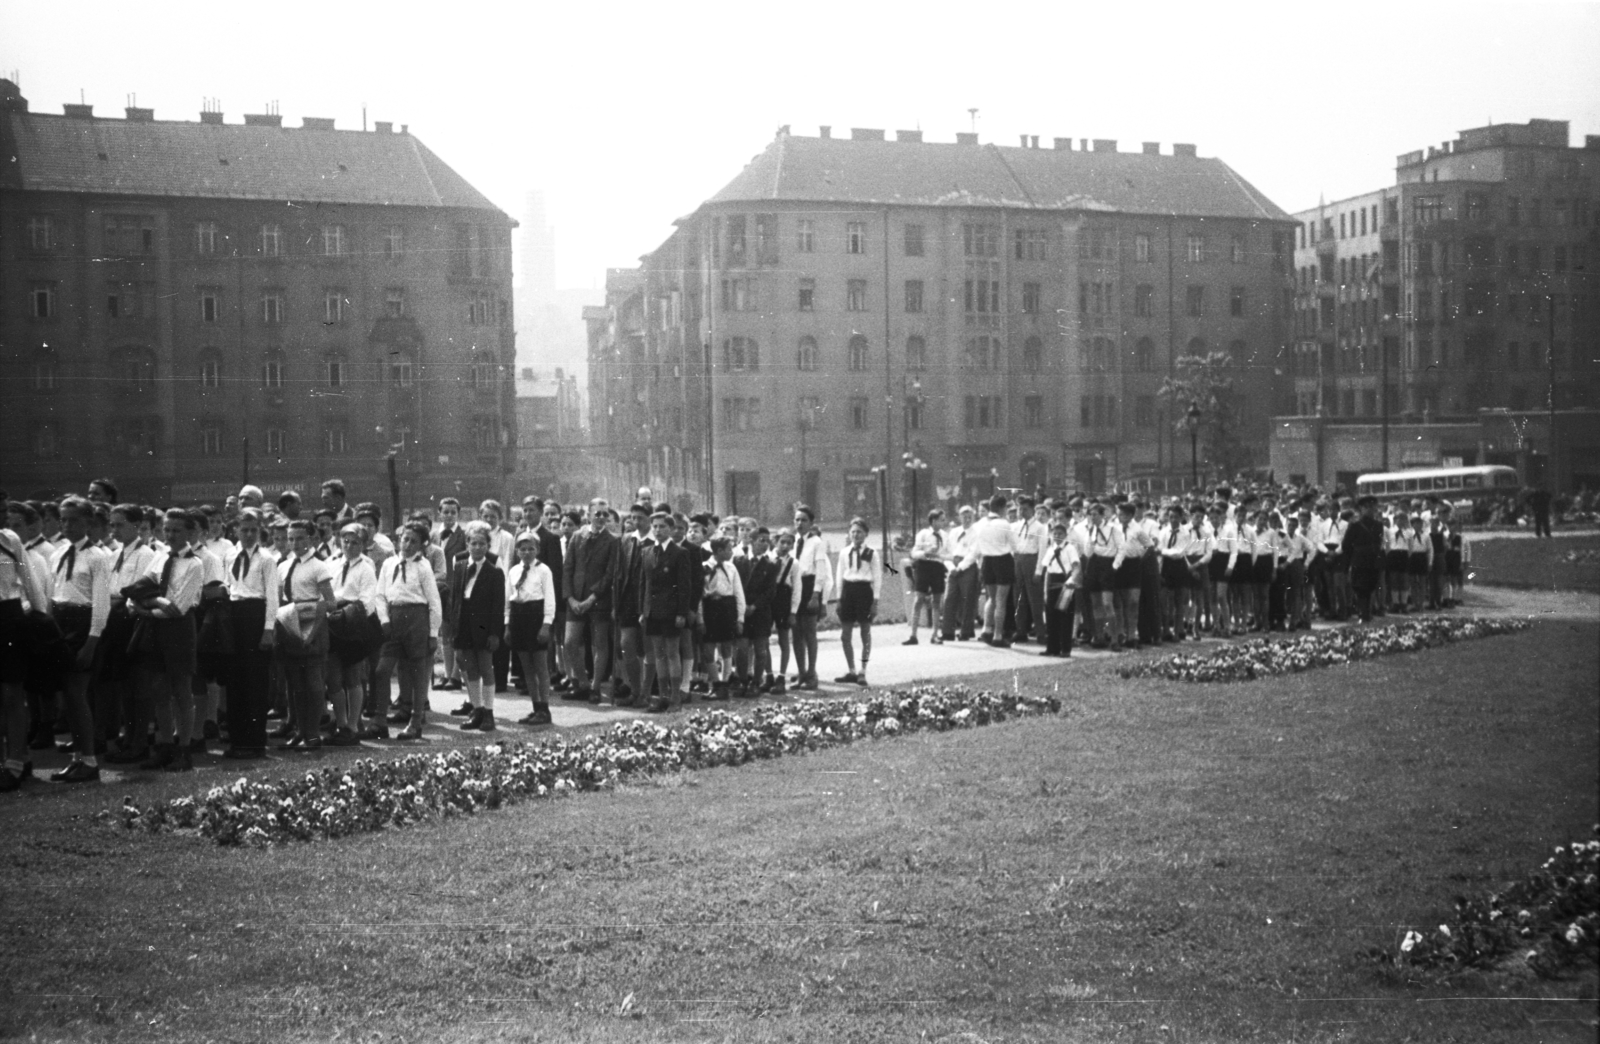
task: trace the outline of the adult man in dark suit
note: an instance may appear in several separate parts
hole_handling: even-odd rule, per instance
[[[648,694],[653,679],[660,681],[660,695],[651,701],[649,708],[653,713],[669,710],[680,697],[682,666],[678,639],[693,610],[700,569],[698,551],[680,546],[671,540],[672,518],[664,512],[656,512],[651,519],[651,537],[642,547],[641,623],[649,649],[641,695]]]
[[[563,578],[561,586],[568,612],[564,635],[568,671],[575,681],[572,697],[599,704],[601,686],[610,676],[614,584],[620,561],[620,539],[607,528],[611,512],[602,500],[591,504],[589,524],[571,537],[563,561]],[[586,662],[586,652],[592,656],[594,668],[592,689]]]
[[[453,584],[445,584],[441,590],[443,617],[441,640],[444,676],[434,688],[441,691],[460,691],[464,686],[453,643],[455,614],[453,601],[455,588]],[[451,567],[467,553],[467,540],[463,527],[458,524],[460,507],[456,497],[444,497],[439,502],[439,524],[435,537],[442,550],[445,562]],[[463,707],[470,710],[470,702]]]
[[[1378,587],[1383,565],[1384,526],[1377,516],[1377,499],[1371,496],[1364,496],[1356,502],[1361,515],[1351,522],[1345,533],[1340,554],[1349,562],[1350,582],[1362,622],[1370,622],[1373,611],[1373,596]]]

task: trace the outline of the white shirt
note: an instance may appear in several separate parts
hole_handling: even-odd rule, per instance
[[[973,553],[975,545],[974,531],[977,526],[971,525],[963,527],[958,525],[947,531],[950,548],[947,557],[951,560],[953,572],[963,572],[976,564],[976,558]]]
[[[509,625],[512,605],[539,602],[543,602],[543,625],[553,624],[556,611],[556,603],[552,573],[548,566],[535,559],[530,566],[525,566],[519,561],[515,561],[507,571],[506,586],[506,620]]]
[[[110,559],[105,549],[84,539],[77,543],[67,543],[58,548],[51,563],[51,574],[54,580],[51,597],[55,603],[88,606],[91,610],[90,638],[101,636],[109,614]]]
[[[968,559],[974,561],[986,557],[999,557],[1021,553],[1017,533],[1009,522],[1001,516],[990,513],[973,527],[971,545],[968,551]]]
[[[915,538],[911,554],[912,560],[922,560],[941,561],[946,557],[947,541],[943,532],[930,526],[919,531]]]
[[[1123,533],[1120,524],[1110,522],[1096,523],[1091,522],[1085,528],[1085,540],[1089,556],[1111,558],[1120,563],[1123,551]]]
[[[282,601],[311,602],[321,600],[320,586],[322,582],[332,580],[327,562],[316,557],[313,548],[300,557],[292,557],[283,564],[279,571],[281,596]]]
[[[1052,543],[1039,558],[1036,574],[1045,577],[1047,582],[1050,576],[1061,576],[1070,578],[1079,566],[1080,558],[1077,550],[1069,541],[1058,545]]]
[[[279,606],[279,593],[278,564],[273,556],[258,544],[249,550],[239,547],[225,566],[226,578],[230,601],[263,600],[265,604],[264,631],[271,634]]]
[[[36,568],[37,558],[29,554],[16,534],[8,529],[0,529],[0,545],[6,549],[0,553],[0,601],[25,599],[31,609],[42,610],[49,605],[49,595],[40,581]]]
[[[790,609],[791,615],[799,611],[800,603],[801,585],[798,581],[795,561],[792,554],[780,558],[775,550],[768,552],[766,557],[775,562],[779,568],[774,586],[788,585],[790,592]]]
[[[378,574],[377,614],[382,624],[389,624],[391,607],[402,605],[427,605],[429,612],[429,632],[431,638],[437,638],[442,620],[442,605],[432,564],[426,556],[420,554],[412,559],[397,554],[384,561]]]
[[[369,557],[362,553],[352,560],[342,555],[338,558],[327,560],[325,564],[331,575],[336,604],[361,602],[370,613],[377,614],[377,570]]]
[[[703,598],[722,597],[730,597],[735,600],[737,615],[736,619],[741,621],[745,618],[746,603],[742,580],[732,561],[718,562],[713,559],[706,562],[706,578],[702,594]]]
[[[830,564],[826,541],[820,533],[814,532],[803,536],[797,534],[795,557],[801,577],[810,576],[815,577],[814,592],[826,601],[833,586],[833,572]],[[797,589],[802,585],[794,584]]]
[[[1019,521],[1012,526],[1017,538],[1018,554],[1025,555],[1043,555],[1050,546],[1049,522],[1030,517]]]
[[[173,564],[164,598],[180,616],[194,609],[199,604],[205,581],[205,565],[202,559],[195,555],[192,548],[186,548],[174,556],[169,550],[152,557],[146,577],[160,582],[167,569],[167,564],[170,560]]]
[[[882,571],[880,557],[874,550],[864,544],[859,548],[852,543],[840,552],[838,567],[838,585],[841,590],[845,582],[866,582],[872,585],[874,599],[878,598],[881,587]]]

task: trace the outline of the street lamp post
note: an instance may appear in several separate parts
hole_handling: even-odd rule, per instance
[[[907,534],[914,537],[919,524],[918,510],[919,506],[919,472],[928,469],[928,464],[908,451],[903,454],[904,466],[909,472],[911,487],[910,516],[910,524],[907,529]]]
[[[1198,490],[1200,485],[1198,479],[1198,453],[1197,449],[1198,435],[1198,430],[1202,412],[1197,402],[1191,401],[1186,414],[1186,422],[1191,438],[1191,472],[1192,488]]]

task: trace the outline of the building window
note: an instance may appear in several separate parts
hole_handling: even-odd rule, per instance
[[[1444,211],[1444,200],[1442,196],[1418,196],[1413,199],[1413,212],[1414,222],[1419,225],[1426,225],[1434,223],[1442,219]]]
[[[810,372],[817,370],[817,343],[814,337],[808,335],[800,337],[797,354],[797,370]]]
[[[281,256],[283,240],[281,227],[277,224],[263,224],[260,229],[260,252],[262,256],[271,257]]]
[[[853,430],[865,430],[868,426],[868,398],[864,396],[850,397],[849,404],[850,422]]]
[[[49,216],[41,215],[35,215],[30,217],[28,225],[28,239],[30,248],[36,251],[47,251],[53,248],[53,229],[52,220]]]
[[[154,283],[149,282],[133,283],[109,283],[107,291],[107,316],[112,319],[156,318]]]
[[[1094,427],[1115,427],[1115,397],[1110,395],[1092,394],[1080,397],[1080,426],[1085,428]]]
[[[346,452],[347,444],[347,427],[342,424],[330,424],[324,428],[324,452],[329,455],[341,455]]]
[[[220,388],[220,357],[213,349],[209,349],[201,356],[200,367],[200,380],[203,388]]]
[[[495,355],[489,351],[474,357],[470,367],[470,380],[473,388],[481,393],[495,390],[498,386],[498,367]]]
[[[724,369],[729,372],[753,372],[759,369],[759,358],[756,340],[743,337],[729,337],[724,341]]]
[[[196,234],[196,252],[201,255],[212,255],[216,253],[217,247],[217,224],[213,221],[196,222],[195,228]]]
[[[868,367],[868,340],[864,335],[854,334],[848,342],[848,370],[855,372],[865,372]]]
[[[812,253],[815,249],[815,237],[814,222],[809,219],[802,219],[797,222],[797,240],[796,244],[797,252],[804,253]]]
[[[1032,375],[1040,373],[1042,369],[1043,345],[1042,340],[1036,336],[1030,336],[1025,340],[1022,356],[1022,366],[1024,373]]]
[[[1246,347],[1245,341],[1236,339],[1230,342],[1227,354],[1236,362],[1245,360]]]
[[[389,366],[391,383],[397,387],[408,388],[413,385],[415,378],[415,371],[414,362],[408,354],[400,352],[391,353]]]
[[[748,279],[732,278],[721,280],[721,303],[723,311],[755,311],[755,281]]]
[[[469,297],[467,320],[470,325],[485,325],[493,323],[496,311],[494,295],[486,291],[476,291]]]
[[[1041,311],[1042,286],[1040,283],[1026,282],[1022,284],[1022,311],[1027,314],[1038,315]]]
[[[1014,257],[1018,260],[1046,260],[1046,232],[1041,229],[1016,229],[1014,233]]]
[[[215,424],[204,424],[199,431],[200,451],[203,456],[214,457],[221,455],[221,427]]]
[[[404,237],[403,226],[397,225],[391,225],[386,228],[384,236],[384,256],[391,261],[399,259],[403,254],[404,246]]]
[[[1041,428],[1044,424],[1043,417],[1044,413],[1043,396],[1039,395],[1029,395],[1024,398],[1023,425],[1027,428]]]
[[[1134,298],[1134,312],[1136,317],[1149,318],[1153,316],[1153,286],[1146,284],[1141,284],[1136,287]]]
[[[1084,229],[1079,236],[1079,253],[1080,259],[1112,261],[1116,260],[1115,242],[1113,232],[1108,229]]]
[[[266,453],[270,456],[280,458],[286,453],[287,434],[286,429],[279,427],[269,427],[266,431]]]
[[[342,359],[335,357],[326,360],[326,377],[327,385],[331,388],[341,388],[345,386],[346,380],[345,364]]]
[[[923,427],[923,400],[918,396],[908,396],[904,402],[904,413],[907,429],[919,432]]]
[[[922,280],[906,280],[905,285],[905,312],[910,313],[921,313],[924,309],[924,284]]]
[[[1154,346],[1152,340],[1146,336],[1137,341],[1134,351],[1134,369],[1139,372],[1150,372],[1154,367]]]
[[[345,256],[348,247],[345,226],[335,224],[322,226],[322,251],[325,256]]]
[[[859,255],[865,254],[866,230],[866,222],[848,222],[846,229],[846,253]]]
[[[220,305],[220,292],[211,288],[202,288],[199,293],[199,302],[200,320],[205,323],[213,323],[219,321]]]
[[[1186,260],[1191,263],[1203,263],[1206,259],[1206,244],[1204,236],[1191,234],[1187,236],[1186,251]]]
[[[135,215],[109,215],[106,220],[104,245],[108,254],[115,256],[148,256],[154,254],[154,243],[155,233],[153,218]]]
[[[817,417],[823,408],[819,396],[801,396],[798,402],[799,411],[797,421],[799,427],[804,430],[811,430],[815,428],[817,423]]]
[[[42,459],[54,459],[60,451],[58,435],[55,426],[45,422],[34,427],[33,432],[33,449],[36,457]]]
[[[1151,263],[1153,259],[1151,251],[1151,239],[1149,234],[1136,234],[1134,242],[1135,263]]]
[[[1241,287],[1232,287],[1230,294],[1230,317],[1243,317],[1245,313],[1245,289]]]
[[[284,381],[283,366],[281,357],[274,355],[268,355],[263,363],[263,386],[269,389],[282,389]]]
[[[969,223],[963,225],[963,252],[966,257],[998,257],[998,246],[1000,235],[998,226]]]
[[[904,249],[905,255],[919,257],[924,256],[924,226],[920,224],[907,224],[904,228]]]
[[[395,287],[385,289],[385,315],[389,318],[402,318],[406,313],[405,300],[405,292],[403,288]]]
[[[1104,337],[1096,337],[1082,345],[1083,360],[1086,368],[1092,371],[1103,372],[1110,370],[1115,350],[1113,342],[1109,339]]]
[[[924,372],[926,368],[926,346],[924,338],[914,335],[907,338],[905,366],[908,372]]]
[[[1001,413],[1001,398],[997,396],[965,396],[963,403],[963,417],[964,427],[968,429],[994,429],[1002,426]]]
[[[762,426],[761,402],[759,398],[732,397],[722,399],[722,429],[729,432],[760,430]]]
[[[866,280],[860,279],[851,279],[847,281],[846,311],[861,312],[867,310],[866,299]]]
[[[344,322],[347,317],[346,311],[349,306],[349,302],[344,290],[337,288],[330,288],[325,291],[325,324],[335,324]]]
[[[1155,427],[1155,397],[1151,395],[1139,395],[1135,401],[1135,416],[1134,423],[1136,428],[1147,429]]]
[[[1002,344],[1000,338],[987,335],[978,335],[967,340],[963,369],[979,372],[998,371],[1001,366]]]
[[[970,278],[965,281],[965,310],[968,314],[981,313],[998,313],[1000,309],[1000,283],[998,279]],[[987,274],[980,271],[973,271],[968,274]],[[988,266],[978,265],[975,269],[982,270]]]
[[[746,232],[746,218],[742,215],[732,215],[727,218],[727,247],[730,261],[736,264],[742,264],[745,254],[747,245]]]
[[[772,264],[778,262],[777,219],[775,214],[757,214],[755,218],[756,232],[756,248],[758,261],[763,264]]]
[[[1205,315],[1205,286],[1186,286],[1186,314],[1191,317],[1200,317]]]
[[[32,370],[32,386],[35,391],[47,392],[56,390],[59,386],[59,365],[57,356],[53,350],[46,348],[35,353]]]
[[[1245,236],[1242,234],[1234,234],[1231,238],[1231,260],[1233,264],[1241,264],[1245,263],[1246,259]]]
[[[44,282],[36,282],[31,285],[29,293],[29,313],[31,318],[44,320],[56,317],[56,299],[54,283]]]
[[[261,316],[263,323],[270,325],[281,324],[284,320],[285,302],[283,293],[276,291],[268,291],[262,294],[261,303]]]

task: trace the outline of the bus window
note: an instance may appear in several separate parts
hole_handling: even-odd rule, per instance
[[[1481,475],[1477,474],[1468,474],[1463,477],[1463,487],[1469,489],[1475,489],[1482,488],[1483,484]]]
[[[1458,475],[1453,475],[1448,477],[1448,488],[1453,489],[1461,489],[1462,478]]]
[[[1495,476],[1495,485],[1498,487],[1512,487],[1517,485],[1517,478],[1515,474],[1497,473]]]
[[[1405,480],[1404,489],[1407,492],[1415,492],[1417,489],[1417,480],[1412,479],[1410,480]]]

